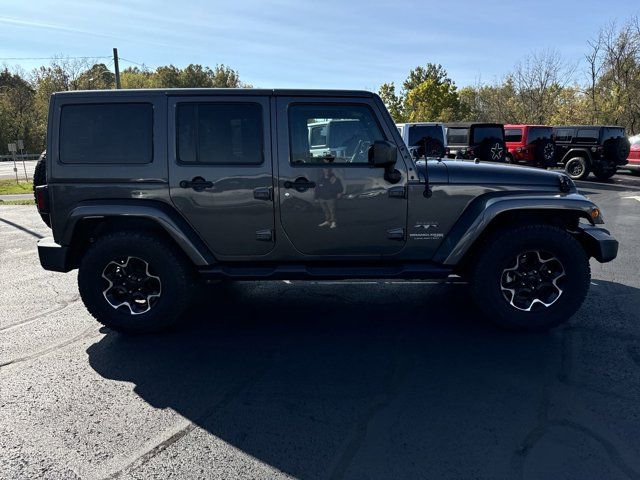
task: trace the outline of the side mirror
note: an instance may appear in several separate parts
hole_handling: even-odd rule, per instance
[[[392,143],[388,141],[376,141],[369,147],[368,154],[368,161],[370,166],[377,168],[384,168],[388,170],[393,168],[395,166],[397,158],[397,147]]]

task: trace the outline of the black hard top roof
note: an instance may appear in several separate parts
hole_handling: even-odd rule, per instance
[[[609,125],[558,125],[553,127],[554,128],[569,128],[576,129],[574,128],[587,129],[611,128],[625,129],[621,126]]]
[[[503,128],[504,125],[500,123],[484,122],[454,122],[452,123],[446,123],[445,126],[455,128],[469,128],[472,126],[497,126]]]
[[[86,97],[125,96],[205,96],[209,95],[224,96],[312,96],[335,97],[354,97],[371,98],[374,94],[368,91],[354,90],[291,89],[264,89],[242,88],[169,88],[165,89],[141,89],[99,90],[89,90],[67,91],[55,93],[54,95],[63,97],[72,96]]]

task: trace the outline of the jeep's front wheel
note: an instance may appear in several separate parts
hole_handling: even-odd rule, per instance
[[[574,157],[565,162],[565,171],[569,177],[573,180],[583,180],[587,178],[590,172],[589,165],[587,159],[583,157]]]
[[[554,327],[568,320],[580,307],[586,296],[590,281],[590,270],[588,257],[580,243],[566,231],[550,225],[529,225],[500,232],[487,240],[486,247],[480,254],[471,273],[471,285],[473,298],[476,304],[489,320],[505,328],[521,330],[542,330]]]
[[[80,264],[78,279],[80,295],[88,311],[102,324],[117,331],[132,333],[144,333],[160,331],[174,325],[188,305],[191,291],[190,287],[192,276],[188,263],[182,258],[173,246],[163,239],[145,233],[127,232],[118,232],[101,237],[87,250]]]

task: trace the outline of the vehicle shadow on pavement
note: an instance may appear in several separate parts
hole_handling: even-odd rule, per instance
[[[524,474],[528,455],[538,455],[535,445],[554,424],[550,419],[551,398],[575,384],[585,388],[615,390],[602,379],[580,376],[583,352],[575,352],[587,342],[601,342],[607,336],[596,329],[569,326],[545,334],[519,334],[500,331],[479,320],[465,285],[408,283],[233,283],[214,288],[190,311],[182,328],[164,335],[129,337],[106,330],[107,335],[87,350],[91,367],[105,378],[134,383],[137,395],[156,408],[170,408],[211,434],[201,441],[221,440],[271,466],[298,478],[471,478],[515,478]],[[588,461],[581,467],[570,465],[573,458],[568,454],[537,473],[558,474],[557,468],[578,468],[572,473],[590,475],[580,468],[592,468]],[[601,281],[601,287],[622,296],[639,296],[637,289]],[[190,429],[172,437],[145,462],[154,463],[172,443],[194,432]],[[202,455],[191,458],[191,467],[216,468],[214,460]],[[625,388],[633,393],[633,409],[638,403],[638,380]],[[625,338],[624,342],[638,346],[637,338]],[[601,308],[596,297],[593,315]]]

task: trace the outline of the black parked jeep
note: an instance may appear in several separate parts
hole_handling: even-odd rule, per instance
[[[591,171],[598,179],[603,180],[611,178],[619,166],[627,165],[630,148],[630,144],[623,127],[615,126],[555,126],[554,131],[554,136],[556,147],[556,157],[567,173],[573,179],[586,179]]]
[[[502,124],[490,123],[450,123],[446,125],[448,151],[447,158],[462,159],[473,159],[477,158],[483,161],[500,162],[505,162],[507,153],[508,153],[505,142],[504,127]]]
[[[605,263],[616,257],[618,244],[603,227],[602,212],[563,173],[491,164],[438,160],[414,161],[379,96],[368,92],[352,91],[228,89],[122,90],[57,93],[50,102],[45,185],[36,187],[38,209],[50,222],[53,235],[38,242],[39,259],[45,269],[63,272],[77,269],[80,295],[89,312],[109,328],[131,332],[159,330],[177,322],[191,301],[195,283],[204,280],[341,279],[368,278],[443,279],[453,274],[469,281],[471,296],[488,319],[508,328],[545,329],[567,321],[581,306],[590,285],[589,257]],[[470,128],[472,139],[496,139],[501,127]],[[498,141],[489,150],[502,148]]]

